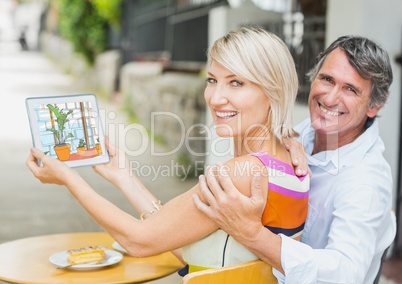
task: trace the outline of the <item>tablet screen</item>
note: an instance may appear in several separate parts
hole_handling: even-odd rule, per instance
[[[47,155],[58,159],[64,162],[71,167],[87,166],[109,162],[109,155],[104,144],[104,134],[99,112],[96,96],[92,94],[85,94],[81,95],[74,95],[47,97],[35,97],[26,99],[26,105],[31,131],[32,138],[34,147],[40,149]]]

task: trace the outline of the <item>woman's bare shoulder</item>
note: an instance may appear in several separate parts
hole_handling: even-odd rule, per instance
[[[245,155],[237,157],[228,160],[224,165],[228,168],[226,169],[230,169],[236,173],[236,171],[242,174],[242,175],[246,174],[250,174],[249,175],[261,170],[265,167],[258,158],[252,155]]]
[[[225,171],[231,178],[233,183],[239,191],[245,195],[250,196],[250,191],[251,181],[253,177],[259,174],[263,185],[265,181],[268,185],[267,172],[266,168],[257,157],[250,155],[238,156],[240,157],[233,158],[226,162],[223,166]]]

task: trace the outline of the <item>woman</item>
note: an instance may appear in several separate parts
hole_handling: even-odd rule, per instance
[[[302,231],[307,212],[308,176],[298,177],[294,174],[289,154],[283,144],[283,139],[293,137],[295,133],[291,126],[291,116],[297,92],[297,76],[292,58],[285,44],[276,36],[260,28],[250,28],[242,27],[217,40],[208,52],[208,74],[205,98],[216,124],[217,134],[223,137],[234,137],[235,157],[218,169],[226,169],[235,185],[244,194],[249,196],[250,184],[253,176],[258,176],[262,184],[267,184],[269,193],[262,221],[265,226],[276,233],[280,232],[298,239]],[[65,185],[88,212],[109,234],[133,256],[143,257],[177,249],[183,247],[184,260],[190,264],[190,272],[195,270],[229,265],[256,259],[255,255],[248,251],[222,231],[195,207],[192,195],[199,192],[198,185],[162,206],[152,194],[135,177],[131,177],[127,166],[124,170],[118,167],[116,148],[108,147],[113,160],[109,164],[96,166],[95,171],[122,190],[140,213],[143,220],[139,220],[121,210],[96,193],[76,172],[57,160],[46,156],[39,150],[33,149],[27,161],[27,166],[41,182]],[[34,158],[40,159],[44,167],[38,167]]]

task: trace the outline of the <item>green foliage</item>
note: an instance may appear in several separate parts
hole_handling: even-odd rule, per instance
[[[176,158],[176,162],[181,166],[178,169],[179,176],[183,181],[185,178],[189,179],[196,178],[198,175],[198,170],[196,167],[196,165],[190,157],[186,154],[181,154]]]
[[[92,2],[101,17],[102,17],[111,25],[115,27],[119,27],[120,25],[121,13],[121,6],[122,0],[92,0]]]
[[[129,95],[125,95],[124,104],[123,102],[122,111],[124,112],[128,115],[128,119],[130,123],[139,123],[140,119],[139,118],[136,114],[131,106],[132,106],[132,99]]]
[[[78,147],[85,147],[86,143],[85,143],[84,139],[79,139]]]
[[[75,137],[72,133],[68,133],[66,137],[64,137],[65,124],[69,121],[67,118],[73,111],[69,109],[66,113],[63,108],[61,111],[56,105],[56,107],[50,104],[47,104],[47,107],[52,111],[56,118],[56,122],[58,126],[58,129],[55,129],[54,127],[46,129],[47,131],[51,131],[56,137],[59,142],[59,144],[63,144],[69,138]]]
[[[106,50],[108,41],[108,32],[107,25],[115,25],[120,21],[120,4],[122,0],[58,0],[59,8],[59,27],[61,36],[65,38],[71,42],[75,51],[83,56],[89,64],[93,65],[96,55]]]

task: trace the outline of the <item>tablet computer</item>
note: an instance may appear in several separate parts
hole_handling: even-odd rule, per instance
[[[32,97],[26,99],[26,105],[32,137],[33,146],[41,150],[47,155],[58,159],[64,162],[70,167],[89,166],[109,162],[109,155],[104,144],[104,134],[96,96],[93,94],[82,94],[78,95],[53,96],[49,97]]]

